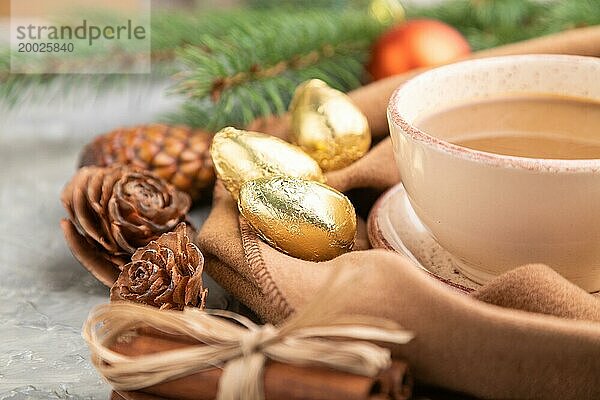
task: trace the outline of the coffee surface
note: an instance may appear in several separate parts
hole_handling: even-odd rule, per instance
[[[416,121],[416,126],[423,131],[435,137],[472,149],[493,153],[523,157],[553,159],[600,159],[600,103],[584,99],[544,95],[531,95],[527,96],[494,98],[460,105],[431,114]]]

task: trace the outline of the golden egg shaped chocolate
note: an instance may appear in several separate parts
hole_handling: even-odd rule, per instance
[[[240,130],[230,127],[225,127],[214,136],[210,152],[217,176],[221,179],[228,191],[237,199],[240,188],[245,181],[261,177],[268,177],[282,175],[296,177],[321,182],[325,181],[322,171],[316,161],[298,147],[273,136],[257,132]]]
[[[317,79],[312,79],[298,86],[290,105],[291,121],[291,141],[299,146],[318,162],[323,171],[335,170],[345,167],[363,156],[369,149],[371,142],[371,134],[367,119],[346,94],[332,88],[322,81]]]
[[[259,178],[245,182],[241,188],[238,203],[239,212],[257,232],[261,238],[274,247],[296,258],[313,261],[323,261],[331,259],[351,250],[355,240],[357,223],[354,207],[345,195],[322,183],[290,177],[279,176],[271,178]]]

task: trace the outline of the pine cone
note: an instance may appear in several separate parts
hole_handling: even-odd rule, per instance
[[[185,220],[192,201],[187,194],[176,190],[173,186],[148,171],[141,171],[128,167],[118,165],[111,167],[87,167],[81,168],[63,190],[61,200],[69,215],[69,220],[63,220],[61,224],[68,244],[74,255],[91,273],[108,286],[114,283],[122,266],[129,261],[131,256],[138,247],[144,246],[164,233],[171,231],[181,222]]]
[[[159,239],[136,251],[133,256],[131,262],[125,265],[111,291],[111,300],[126,300],[146,304],[164,309],[176,309],[180,310],[189,305],[204,308],[207,290],[203,288],[202,274],[204,259],[198,248],[189,241],[186,225],[182,223],[172,232],[163,234]]]
[[[171,126],[156,124],[119,129],[98,137],[84,148],[81,155],[80,166],[94,165],[99,166],[109,166],[115,163],[134,166],[152,171],[175,186],[176,188],[189,194],[194,200],[198,200],[212,189],[215,179],[215,174],[209,150],[213,134],[180,126]]]

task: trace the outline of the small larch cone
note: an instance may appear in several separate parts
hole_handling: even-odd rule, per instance
[[[207,291],[203,286],[202,275],[204,259],[198,248],[189,240],[186,225],[182,223],[172,232],[163,234],[159,239],[136,251],[133,256],[131,262],[125,265],[111,291],[111,300],[126,300],[149,305],[163,309],[182,309],[186,306],[204,308]]]
[[[200,200],[202,196],[210,193],[215,180],[215,174],[209,150],[213,135],[207,132],[196,130],[183,126],[171,126],[159,124],[152,124],[118,129],[100,136],[96,138],[83,149],[80,160],[80,166],[94,165],[99,166],[109,166],[116,163],[133,166],[152,171],[172,184],[178,189],[187,193],[195,200]]]
[[[164,233],[172,231],[181,222],[186,220],[186,215],[191,205],[191,199],[186,193],[179,191],[159,177],[148,171],[142,171],[129,167],[117,165],[110,167],[82,167],[63,190],[61,200],[69,215],[69,219],[64,219],[61,224],[67,242],[73,254],[95,277],[108,286],[114,283],[123,265],[130,261],[131,256],[137,249],[157,239]]]

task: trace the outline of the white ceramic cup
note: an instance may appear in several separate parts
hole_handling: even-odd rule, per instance
[[[472,280],[482,283],[506,271],[527,263],[545,263],[576,284],[589,291],[600,291],[600,159],[586,160],[558,160],[515,157],[478,151],[452,144],[420,130],[414,126],[414,122],[434,112],[462,103],[512,94],[555,94],[600,101],[600,58],[552,55],[523,55],[471,60],[437,68],[417,76],[396,90],[389,103],[388,117],[396,161],[413,209],[439,243],[453,255],[461,271]]]

